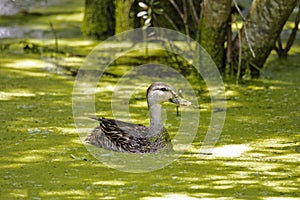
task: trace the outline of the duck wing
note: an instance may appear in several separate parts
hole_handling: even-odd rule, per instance
[[[146,136],[148,132],[148,128],[142,125],[138,124],[134,124],[117,120],[104,118],[92,118],[100,122],[100,126],[96,127],[90,134],[86,139],[86,142],[106,149],[121,152],[143,153],[147,151],[148,138]]]
[[[117,131],[119,132],[123,132],[123,133],[133,137],[147,137],[147,136],[149,129],[149,128],[141,124],[135,124],[122,121],[118,120],[111,119],[107,118],[91,118],[101,122],[100,123],[100,125],[102,128],[102,130],[108,133],[109,132],[113,132]]]

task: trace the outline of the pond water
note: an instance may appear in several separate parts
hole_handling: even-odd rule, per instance
[[[1,0],[0,3],[0,15],[14,15],[21,11],[28,11],[28,10],[40,7],[45,7],[56,4],[59,4],[60,1],[58,0],[18,0]]]
[[[50,23],[53,23],[54,31],[56,31],[59,37],[63,38],[78,37],[80,36],[80,24],[76,24],[76,27],[71,21],[67,24],[63,23],[63,20],[68,18],[73,21],[80,22],[83,16],[81,9],[83,5],[84,1],[76,0],[75,1],[69,0],[60,1],[58,0],[50,0],[52,1],[44,0],[2,0],[0,3],[0,38],[10,38],[14,39],[18,38],[22,39],[31,38],[46,39],[53,38],[53,31],[50,27]],[[61,10],[61,4],[70,4],[65,10]]]

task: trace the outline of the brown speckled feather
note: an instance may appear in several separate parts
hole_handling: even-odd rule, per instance
[[[142,125],[129,123],[117,120],[110,119],[104,118],[92,118],[99,121],[100,121],[100,126],[96,127],[90,134],[85,141],[93,145],[98,146],[110,150],[121,152],[141,153],[154,152],[167,146],[168,151],[172,149],[169,135],[165,129],[161,130],[160,134],[154,137],[147,137],[148,132],[149,128]]]

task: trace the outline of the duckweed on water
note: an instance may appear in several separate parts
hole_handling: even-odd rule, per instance
[[[226,122],[220,139],[211,156],[202,156],[198,154],[202,142],[209,123],[210,113],[209,107],[201,110],[201,121],[198,133],[189,151],[167,167],[150,173],[142,174],[134,174],[121,172],[107,167],[91,156],[80,141],[73,123],[71,101],[73,82],[74,78],[54,74],[41,70],[36,66],[11,67],[15,59],[1,63],[1,122],[2,126],[1,133],[1,199],[24,198],[77,198],[81,199],[108,198],[122,199],[135,198],[148,199],[152,197],[173,197],[216,198],[220,197],[241,199],[250,198],[267,199],[273,197],[299,197],[299,168],[300,154],[299,105],[299,87],[298,77],[300,70],[296,63],[290,63],[294,58],[284,63],[272,62],[268,70],[272,71],[273,77],[269,80],[264,79],[250,81],[238,86],[228,83],[226,87],[228,106]],[[145,112],[135,111],[143,108],[133,106],[130,112],[135,113],[132,117],[138,122],[145,123]],[[109,90],[99,93],[99,100],[104,101],[111,96]],[[104,85],[110,85],[114,82],[112,77],[103,78]],[[209,99],[203,98],[199,105],[203,108],[209,103]],[[144,101],[143,95],[136,94],[137,98],[132,104]],[[109,113],[109,104],[106,109]]]

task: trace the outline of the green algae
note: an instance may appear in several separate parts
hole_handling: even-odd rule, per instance
[[[134,174],[121,172],[107,167],[91,156],[80,141],[73,122],[71,101],[74,78],[51,73],[40,69],[42,63],[38,56],[23,54],[21,58],[17,55],[10,54],[1,64],[1,137],[1,198],[7,199],[38,198],[76,198],[83,199],[106,198],[119,199],[130,198],[163,197],[228,198],[244,199],[249,198],[266,199],[270,197],[300,197],[298,192],[299,162],[299,84],[298,79],[299,71],[297,53],[289,60],[282,63],[276,60],[270,62],[266,69],[272,75],[272,79],[261,79],[248,81],[241,85],[237,86],[228,81],[226,88],[228,107],[226,120],[222,135],[212,156],[202,156],[198,153],[210,120],[209,98],[205,98],[205,91],[200,103],[201,121],[198,133],[189,151],[184,154],[177,160],[163,169],[145,174]],[[137,123],[145,123],[146,106],[142,103],[145,99],[143,94],[137,94],[131,104],[141,106],[131,107],[132,116]],[[109,106],[110,92],[103,90],[98,98],[108,101],[106,109],[100,113],[109,116]],[[112,77],[105,77],[101,82],[108,86],[115,82]],[[170,106],[170,111],[175,113],[174,109]],[[101,108],[106,107],[101,104]]]

